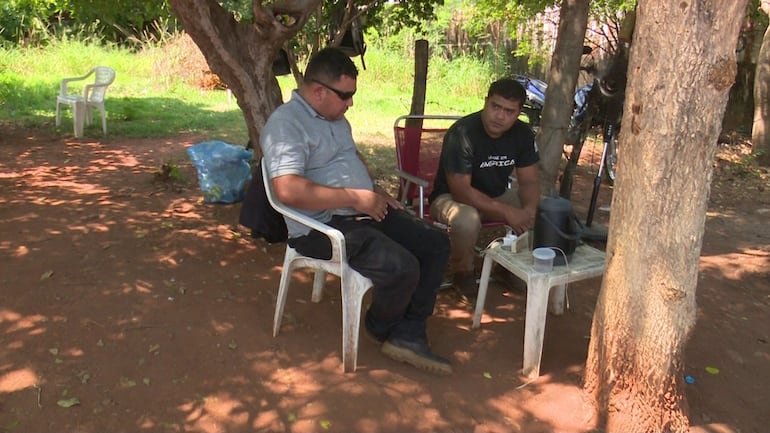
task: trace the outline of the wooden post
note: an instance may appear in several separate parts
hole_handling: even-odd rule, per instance
[[[427,77],[429,50],[428,41],[423,39],[415,41],[415,68],[413,92],[410,114],[415,115],[420,115],[424,114],[426,95]],[[422,127],[422,119],[407,119],[406,127]]]

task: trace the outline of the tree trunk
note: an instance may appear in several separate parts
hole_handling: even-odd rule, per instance
[[[274,2],[270,8],[263,8],[260,0],[253,0],[254,23],[239,22],[215,0],[169,0],[169,4],[186,31],[198,46],[206,59],[212,72],[216,73],[232,91],[243,113],[251,141],[259,153],[258,139],[260,131],[270,114],[282,102],[281,91],[272,69],[272,64],[278,51],[285,41],[294,36],[304,25],[321,0],[290,0]]]
[[[597,303],[592,327],[584,386],[594,399],[601,428],[609,432],[686,432],[689,427],[686,399],[683,393],[684,348],[694,323],[696,307],[695,292],[714,154],[728,93],[736,72],[735,46],[747,1],[700,0],[685,2],[672,2],[661,0],[640,0],[637,9],[637,23],[630,54],[629,77],[619,147],[622,151],[613,200],[607,249],[607,268]]]
[[[541,162],[540,161],[542,191],[548,194],[555,186],[559,170],[563,148],[566,137],[566,131],[573,108],[573,100],[578,76],[583,43],[588,20],[589,0],[563,0],[561,6],[558,34],[548,76],[548,83],[540,126],[536,139],[540,150]]]
[[[732,87],[730,91],[725,113],[722,124],[722,131],[726,133],[734,131],[748,131],[751,127],[753,115],[754,104],[753,93],[755,86],[755,75],[757,66],[754,62],[739,61],[737,64],[737,71],[735,83]]]
[[[424,115],[427,86],[427,80],[429,60],[429,44],[427,40],[423,39],[415,40],[414,49],[414,55],[415,61],[414,76],[413,91],[411,104],[411,108],[409,114],[416,115]],[[421,122],[417,125],[412,125],[408,118],[406,125],[407,127],[416,126],[422,126]]]
[[[770,166],[770,27],[769,25],[764,34],[756,66],[754,85],[754,112],[752,132],[752,153],[757,156],[757,162],[761,165],[766,167]],[[761,8],[766,14],[770,14],[770,2],[766,0],[761,1]]]

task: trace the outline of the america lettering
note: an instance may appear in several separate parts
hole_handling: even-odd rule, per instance
[[[505,167],[512,166],[515,164],[515,160],[489,160],[482,162],[479,167],[480,168],[499,167]]]

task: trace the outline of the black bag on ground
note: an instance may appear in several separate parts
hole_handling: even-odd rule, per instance
[[[268,243],[285,242],[288,237],[287,228],[283,216],[272,207],[268,200],[263,181],[260,164],[256,164],[252,178],[242,203],[239,220],[240,224],[251,229],[251,235],[255,238],[264,238]]]

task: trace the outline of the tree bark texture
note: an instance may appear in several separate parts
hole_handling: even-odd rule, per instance
[[[766,167],[770,166],[770,27],[769,25],[764,34],[756,66],[754,85],[754,111],[752,131],[752,153],[757,156],[757,162],[761,165]],[[764,0],[761,3],[761,8],[764,13],[770,15],[770,1]]]
[[[578,76],[584,38],[587,26],[589,6],[589,0],[563,0],[561,4],[558,33],[548,75],[548,83],[540,126],[536,139],[540,150],[541,190],[548,194],[555,186],[559,170],[567,128],[573,109],[573,100]]]
[[[689,427],[686,399],[683,393],[684,349],[695,321],[697,276],[714,155],[728,93],[736,72],[735,46],[747,1],[695,0],[672,2],[660,0],[639,0],[637,8],[637,22],[630,53],[629,76],[619,147],[622,151],[613,198],[607,249],[607,267],[594,314],[584,387],[594,398],[601,429],[611,432],[686,432]]]
[[[429,62],[429,44],[427,40],[423,39],[415,40],[414,49],[414,57],[415,61],[414,76],[413,91],[410,112],[409,114],[416,115],[424,115],[427,87],[427,81]],[[423,122],[412,122],[416,119],[407,119],[406,127],[421,127]]]
[[[239,22],[215,0],[168,0],[173,11],[206,59],[212,72],[218,75],[233,93],[243,113],[251,141],[259,154],[258,140],[261,129],[272,112],[282,102],[281,91],[272,69],[272,63],[280,47],[302,28],[321,0],[287,0],[274,2],[268,7],[263,7],[260,0],[253,0],[254,23]]]

